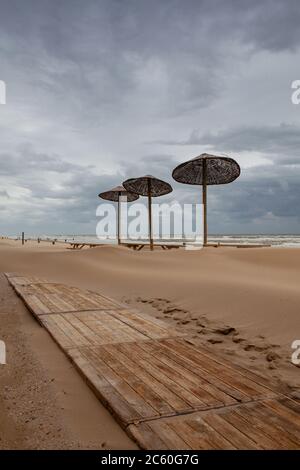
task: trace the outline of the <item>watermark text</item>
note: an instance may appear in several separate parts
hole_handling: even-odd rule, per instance
[[[291,346],[291,348],[295,350],[292,354],[291,357],[291,362],[295,365],[300,365],[300,340],[294,340]]]
[[[4,341],[0,340],[0,365],[5,365],[6,363],[6,346]]]
[[[0,80],[0,106],[2,103],[2,105],[6,104],[6,83],[2,80]]]

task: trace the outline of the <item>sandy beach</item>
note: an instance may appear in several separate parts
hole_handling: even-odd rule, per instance
[[[23,247],[20,241],[2,240],[0,244],[0,271],[40,276],[51,280],[103,293],[181,328],[188,333],[192,343],[204,345],[224,358],[277,382],[282,389],[297,395],[300,385],[300,369],[291,363],[291,343],[300,337],[299,305],[300,301],[300,250],[283,248],[207,248],[199,251],[173,250],[166,252],[162,250],[136,252],[123,247],[106,246],[78,251],[67,250],[65,245],[28,241]],[[1,274],[1,337],[7,344],[7,365],[1,369],[1,415],[0,448],[135,448],[135,445],[121,429],[108,412],[98,401],[56,345],[32,317]]]

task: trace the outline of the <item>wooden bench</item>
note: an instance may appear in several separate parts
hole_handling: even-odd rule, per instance
[[[122,243],[122,245],[126,246],[129,248],[131,248],[136,251],[140,251],[141,250],[145,247],[150,247],[150,244],[148,243]],[[163,249],[164,250],[177,249],[183,246],[184,245],[174,244],[154,243],[154,248],[157,247],[159,247]]]
[[[70,242],[65,242],[67,243],[71,246],[66,248],[69,249],[76,250],[81,250],[82,248],[87,246],[87,247],[91,248],[96,247],[101,245],[99,244],[88,243]]]

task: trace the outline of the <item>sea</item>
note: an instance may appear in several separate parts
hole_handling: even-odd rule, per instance
[[[247,245],[251,244],[266,245],[270,245],[274,247],[300,247],[300,235],[296,234],[277,235],[273,234],[231,234],[225,235],[211,234],[208,238],[208,243],[232,244]],[[62,234],[48,235],[41,235],[31,236],[27,238],[37,239],[38,237],[43,240],[51,240],[56,239],[57,241],[70,242],[72,241],[84,243],[115,244],[116,242],[115,238],[111,237],[104,237],[98,238],[96,235],[86,234],[77,235],[73,234]],[[183,239],[179,237],[175,236],[170,239],[163,239],[158,237],[154,237],[154,241],[158,242],[179,243],[184,241],[192,243],[190,242],[196,241],[192,238]],[[143,242],[147,242],[147,238],[140,238],[133,240],[123,240],[123,242],[136,241]]]

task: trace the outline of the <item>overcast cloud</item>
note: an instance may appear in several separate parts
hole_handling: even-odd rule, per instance
[[[95,233],[98,193],[120,183],[126,178],[151,173],[170,182],[175,190],[163,200],[195,201],[200,189],[172,182],[171,171],[178,163],[205,152],[230,155],[238,161],[242,169],[241,177],[233,184],[209,188],[209,228],[211,233],[300,233],[300,107],[291,103],[291,82],[300,78],[300,5],[298,1],[270,0],[255,1],[231,0],[167,0],[161,1],[131,0],[0,0],[0,77],[7,85],[7,105],[0,105],[1,146],[0,151],[0,233],[19,233],[22,229],[33,234],[60,233]]]

